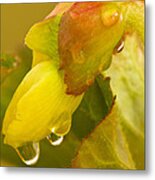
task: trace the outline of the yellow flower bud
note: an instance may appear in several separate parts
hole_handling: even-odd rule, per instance
[[[45,61],[38,64],[30,70],[30,71],[25,77],[17,89],[11,101],[7,110],[4,118],[3,127],[2,131],[5,136],[4,142],[10,145],[15,148],[22,146],[27,143],[32,142],[37,142],[47,136],[52,132],[59,136],[64,136],[70,130],[72,113],[76,110],[82,99],[83,95],[78,96],[68,95],[65,93],[66,89],[66,86],[63,81],[63,72],[58,70],[54,64],[50,61]]]

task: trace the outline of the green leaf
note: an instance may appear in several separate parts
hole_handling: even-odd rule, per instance
[[[94,81],[95,77],[104,69],[104,70],[108,68],[111,62],[111,58],[112,54],[114,48],[122,37],[124,28],[123,27],[122,14],[120,4],[116,2],[85,2],[83,3],[75,3],[62,17],[60,25],[59,36],[59,50],[60,54],[61,68],[64,69],[65,76],[64,79],[67,85],[67,94],[73,94],[78,95],[85,91]]]
[[[52,60],[56,62],[56,64],[59,64],[58,42],[58,37],[59,25],[62,14],[74,3],[59,3],[55,8],[44,20],[32,26],[27,35],[26,34],[25,42],[28,47],[33,50],[34,55],[33,60],[33,65],[37,64],[38,62],[48,60]]]
[[[138,41],[135,36],[129,36],[126,40],[124,50],[119,54],[113,56],[113,62],[111,66],[105,74],[111,77],[111,84],[114,94],[116,94],[116,103],[111,110],[111,112],[95,129],[92,133],[88,136],[83,141],[76,157],[73,163],[73,167],[84,168],[91,168],[130,169],[144,169],[144,72],[144,56]]]
[[[117,95],[117,101],[118,107],[121,111],[121,114],[123,118],[121,121],[124,131],[128,140],[129,146],[136,164],[136,167],[142,169],[144,168],[144,54],[139,43],[136,36],[128,36],[125,42],[125,46],[124,50],[113,58],[113,64],[107,73],[111,78],[111,84],[113,91],[113,93]]]
[[[113,91],[113,93],[117,95],[117,101],[118,105],[121,110],[124,117],[125,117],[126,121],[136,133],[143,137],[144,135],[144,81],[144,55],[138,42],[135,36],[130,36],[126,38],[124,50],[119,54],[115,56],[113,56],[113,63],[111,67],[105,74],[111,77],[111,84]]]
[[[31,49],[37,52],[47,55],[53,60],[57,61],[59,59],[58,52],[58,41],[57,37],[59,25],[59,23],[61,16],[59,15],[52,17],[34,25],[30,30],[27,35],[25,41],[26,45]]]
[[[102,121],[88,137],[88,138],[83,141],[77,156],[75,160],[73,162],[73,167],[80,168],[100,168],[121,169],[135,169],[134,163],[131,156],[127,143],[127,142],[123,133],[120,125],[119,122],[120,115],[116,105],[115,104],[111,110],[111,113]]]
[[[73,116],[73,123],[72,127],[77,136],[81,139],[89,134],[96,126],[107,114],[111,108],[114,99],[110,86],[110,78],[103,79],[103,76],[98,76],[100,77],[97,77],[95,82],[94,83],[85,94],[82,101],[80,105],[76,111]],[[75,120],[75,124],[74,122]]]

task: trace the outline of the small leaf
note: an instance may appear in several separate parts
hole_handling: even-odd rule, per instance
[[[59,64],[58,44],[58,33],[60,20],[62,15],[66,10],[70,8],[70,6],[74,3],[59,3],[55,8],[44,20],[36,24],[31,28],[26,36],[25,41],[26,45],[31,49],[32,49],[35,57],[33,59],[33,65],[37,64],[38,62],[43,61],[44,61],[44,59],[52,60]],[[43,59],[41,60],[41,59],[43,55]],[[36,57],[37,55],[37,59]],[[39,57],[39,61],[38,59]]]

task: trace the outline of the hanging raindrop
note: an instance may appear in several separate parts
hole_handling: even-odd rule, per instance
[[[54,146],[60,145],[63,141],[63,136],[57,136],[56,134],[52,133],[46,137],[50,144]]]
[[[122,38],[115,47],[113,51],[113,54],[120,53],[124,48],[124,38]]]
[[[23,146],[16,148],[16,151],[20,158],[25,164],[31,166],[29,165],[34,165],[38,160],[39,159],[40,151],[39,143],[30,142],[28,143]]]

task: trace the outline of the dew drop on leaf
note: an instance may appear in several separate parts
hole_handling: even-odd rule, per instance
[[[40,153],[40,150],[39,143],[30,142],[26,144],[17,148],[16,147],[16,151],[22,161],[27,165],[33,165],[38,161]]]
[[[109,27],[114,25],[115,24],[116,24],[120,17],[120,13],[114,8],[107,10],[104,9],[102,12],[102,21],[104,25],[104,26]]]
[[[120,53],[124,48],[124,39],[122,38],[115,47],[113,51],[113,54]]]
[[[60,145],[63,141],[63,136],[58,136],[52,132],[51,134],[46,137],[50,144],[54,146],[56,146]]]

